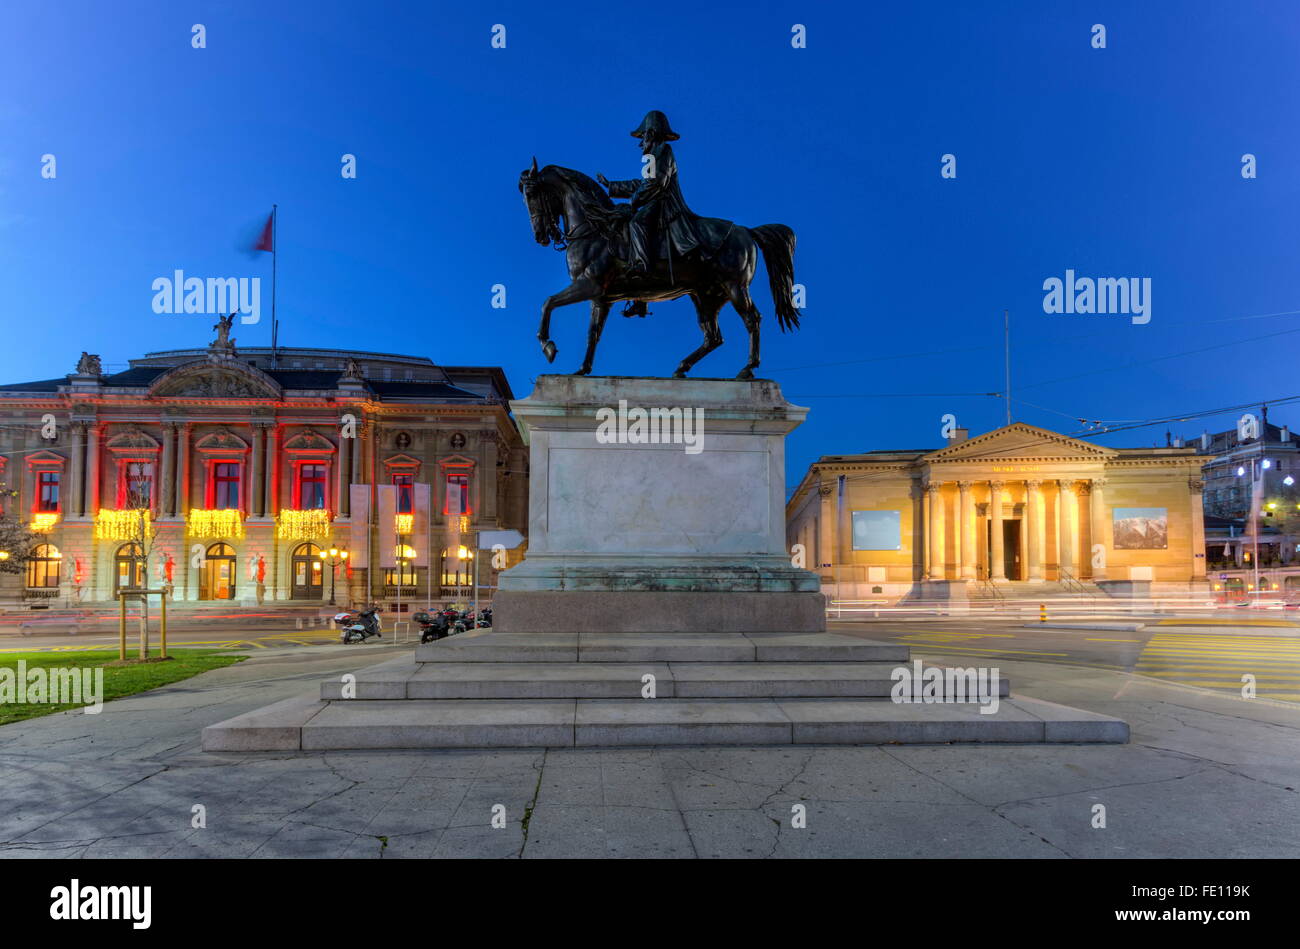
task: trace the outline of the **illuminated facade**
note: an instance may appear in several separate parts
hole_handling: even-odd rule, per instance
[[[338,603],[465,599],[473,582],[474,530],[527,527],[527,453],[509,412],[510,388],[500,368],[439,366],[423,357],[315,349],[239,349],[221,339],[206,349],[157,352],[132,360],[124,371],[104,373],[98,357],[83,353],[76,372],[64,378],[0,386],[0,477],[9,492],[5,509],[40,533],[22,575],[0,574],[0,599],[36,607],[112,601],[117,588],[171,583],[177,603],[226,600],[248,605],[328,600],[333,573]],[[489,554],[479,566],[479,582],[489,588],[496,579]],[[332,548],[349,552],[335,567],[319,554]]]
[[[970,439],[960,429],[946,447],[934,450],[873,451],[860,454],[823,457],[812,465],[787,504],[788,543],[802,545],[808,568],[821,574],[824,590],[836,597],[865,599],[920,595],[951,599],[1022,592],[1128,592],[1139,582],[1143,589],[1205,590],[1206,568],[1201,466],[1204,460],[1190,447],[1112,449],[1019,422]]]

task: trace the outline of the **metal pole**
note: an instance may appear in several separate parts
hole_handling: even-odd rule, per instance
[[[160,600],[160,654],[162,658],[167,659],[167,614],[166,610],[167,592],[165,588],[161,591]]]
[[[1009,332],[1009,310],[1004,309],[1005,368],[1006,415],[1006,422],[1009,426],[1012,420],[1011,407],[1011,378]]]
[[[479,562],[481,553],[479,537],[481,531],[475,530],[475,547],[473,551],[474,569],[474,588],[472,602],[474,621],[476,629],[479,617]]]
[[[120,605],[119,642],[119,661],[124,661],[126,657],[126,602],[121,590],[118,590],[117,595]]]

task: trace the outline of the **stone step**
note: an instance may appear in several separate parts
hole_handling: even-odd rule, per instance
[[[621,634],[571,633],[514,634],[482,629],[416,647],[417,663],[481,663],[668,662],[905,662],[910,657],[907,645],[881,643],[833,633]]]
[[[342,677],[320,683],[321,700],[342,700],[346,689],[353,700],[444,699],[641,698],[646,674],[653,675],[657,698],[822,697],[853,697],[888,698],[895,683],[891,676],[899,662],[763,662],[705,663],[701,662],[583,663],[414,663],[409,658],[360,670],[346,683]],[[999,684],[1000,696],[1009,695],[1009,682],[1003,676]]]
[[[979,705],[905,704],[866,699],[657,699],[585,700],[394,700],[311,702],[291,700],[204,728],[203,747],[209,751],[255,751],[501,747],[846,744],[985,742],[1012,743],[1075,742],[1126,743],[1129,726],[1115,718],[1027,698],[1002,699],[993,714],[981,714]]]

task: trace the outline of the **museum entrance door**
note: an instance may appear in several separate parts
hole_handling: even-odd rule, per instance
[[[1005,578],[1009,580],[1021,580],[1026,578],[1024,568],[1021,544],[1021,519],[1003,519],[1001,526],[1003,534],[1003,565]],[[993,522],[989,520],[984,534],[985,540],[984,562],[991,565],[993,561]],[[992,572],[990,568],[983,574],[987,577],[992,577]]]
[[[1023,560],[1021,548],[1021,521],[1017,519],[1009,519],[1002,522],[1004,563],[1005,575],[1008,580],[1022,580],[1026,577],[1022,574]]]

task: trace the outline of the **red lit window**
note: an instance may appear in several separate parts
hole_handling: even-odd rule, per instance
[[[238,509],[240,505],[240,463],[216,463],[213,467],[213,508],[218,509]]]
[[[326,505],[326,466],[321,464],[305,464],[300,466],[298,508],[302,510],[313,509],[323,509]]]
[[[450,515],[465,515],[470,514],[469,499],[469,476],[465,474],[448,474],[446,482],[446,501],[443,513]]]
[[[413,513],[413,474],[394,474],[393,483],[397,488],[397,513]]]
[[[59,494],[61,473],[57,471],[41,471],[38,477],[38,499],[37,512],[59,512]]]

